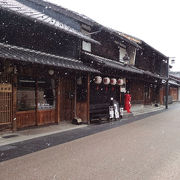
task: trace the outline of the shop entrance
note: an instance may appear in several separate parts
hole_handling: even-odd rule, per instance
[[[61,106],[60,113],[60,118],[63,122],[64,120],[67,121],[72,121],[74,113],[74,81],[71,79],[66,78],[62,78],[61,81],[61,93],[60,108]]]
[[[0,75],[0,129],[4,127],[7,127],[12,125],[13,111],[13,107],[12,94],[12,79],[10,75]]]
[[[151,88],[149,84],[145,84],[144,93],[145,97],[144,100],[145,98],[144,104],[146,105],[147,104],[151,104],[152,102],[152,86]]]

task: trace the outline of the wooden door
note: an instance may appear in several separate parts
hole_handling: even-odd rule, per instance
[[[12,125],[13,112],[12,91],[12,81],[11,83],[12,77],[11,79],[10,75],[0,75],[0,126],[7,125]]]
[[[178,88],[172,87],[170,87],[170,95],[172,96],[172,100],[175,101],[179,100],[178,99]]]
[[[60,109],[61,107],[60,112],[60,117],[61,121],[72,121],[74,114],[74,81],[71,79],[66,78],[62,78],[61,81],[61,94]]]
[[[147,83],[145,86],[145,95],[144,93],[145,97],[145,104],[151,104],[152,102],[152,87],[150,87]]]

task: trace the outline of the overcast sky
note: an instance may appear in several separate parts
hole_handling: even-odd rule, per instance
[[[79,0],[47,0],[53,3],[58,4],[64,7],[77,12],[85,15],[93,19],[99,23],[117,30],[134,36],[139,38],[143,40],[164,54],[169,57],[176,57],[176,62],[174,66],[173,65],[173,70],[180,71],[180,44],[179,46],[180,38],[180,0],[117,0]]]

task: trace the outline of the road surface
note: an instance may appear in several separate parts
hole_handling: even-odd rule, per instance
[[[0,163],[0,180],[92,180],[115,180],[180,180],[180,105],[179,108],[172,109],[140,120],[88,136],[69,142],[55,146],[36,152]]]

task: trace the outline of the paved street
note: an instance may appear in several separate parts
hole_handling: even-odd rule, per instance
[[[64,180],[70,179],[74,180],[99,179],[138,180],[180,180],[180,104],[179,107],[169,109],[169,110],[143,119],[102,131],[98,133],[87,136],[42,150],[9,160],[0,163],[0,180],[42,180]]]

